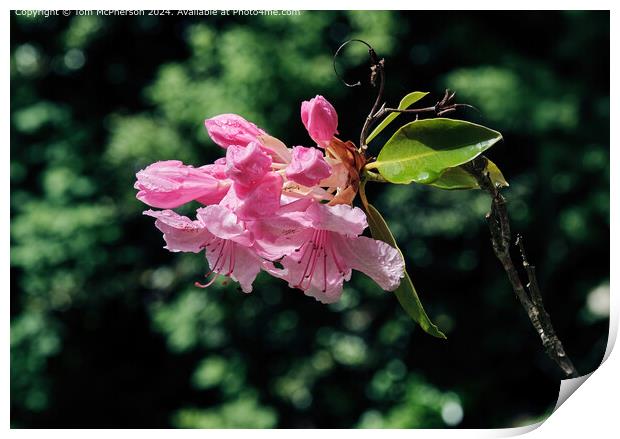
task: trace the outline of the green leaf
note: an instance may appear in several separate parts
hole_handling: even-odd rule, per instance
[[[385,145],[379,154],[377,161],[366,166],[370,169],[377,168],[382,176],[391,183],[406,184],[413,182],[428,184],[438,179],[446,169],[458,166],[470,161],[503,138],[500,133],[485,127],[465,121],[441,118],[414,121],[402,126]]]
[[[477,189],[479,186],[476,180],[471,174],[461,167],[447,168],[438,179],[430,183],[430,185],[438,188],[451,190],[458,189]],[[494,184],[500,187],[505,187],[510,186],[495,163],[487,159],[487,165],[484,171],[489,173],[489,177]]]
[[[402,110],[406,109],[412,105],[416,102],[420,100],[428,94],[428,92],[412,92],[403,97],[399,104],[398,109]],[[369,143],[373,139],[396,118],[402,113],[390,113],[372,132],[367,138],[366,143]]]
[[[408,315],[421,326],[424,331],[436,337],[446,339],[446,337],[431,321],[425,311],[409,276],[405,270],[405,276],[401,281],[400,285],[394,292],[399,302]],[[387,224],[379,212],[372,205],[367,204],[367,214],[369,226],[373,237],[387,243],[400,251],[392,234]]]

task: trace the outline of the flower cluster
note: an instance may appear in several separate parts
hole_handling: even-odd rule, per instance
[[[337,138],[338,116],[333,106],[322,96],[317,96],[301,105],[301,119],[316,147],[295,146],[291,148],[238,115],[224,114],[205,120],[205,126],[212,140],[226,150],[226,155],[211,164],[195,168],[175,160],[157,162],[138,172],[136,185],[138,199],[150,206],[166,210],[149,210],[143,213],[156,219],[155,225],[163,234],[167,249],[173,252],[205,252],[211,270],[207,276],[213,277],[203,287],[210,285],[219,275],[227,276],[238,282],[245,293],[251,292],[254,279],[261,270],[287,281],[291,287],[300,289],[324,303],[337,302],[342,292],[343,282],[349,280],[353,269],[364,272],[385,290],[391,291],[397,288],[404,273],[404,263],[399,251],[385,243],[361,235],[367,226],[366,216],[362,210],[351,205],[359,186],[359,172],[364,163],[351,142],[343,142]],[[196,210],[195,220],[170,210],[193,200],[205,205]]]

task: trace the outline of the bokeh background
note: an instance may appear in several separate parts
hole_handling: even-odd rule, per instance
[[[311,143],[299,119],[300,101],[322,93],[339,111],[341,138],[355,140],[374,97],[371,87],[346,88],[332,71],[332,53],[347,38],[364,38],[386,59],[388,102],[394,105],[410,90],[430,91],[425,104],[433,105],[447,86],[457,91],[458,100],[481,109],[456,115],[500,130],[506,139],[489,153],[512,185],[506,191],[514,230],[524,234],[552,320],[577,368],[585,374],[599,366],[607,341],[609,276],[609,13],[605,12],[305,12],[293,16],[199,17],[11,17],[11,419],[13,427],[501,427],[529,424],[548,415],[555,403],[561,376],[547,356],[492,252],[484,217],[490,200],[478,191],[447,191],[419,186],[372,186],[370,196],[394,229],[425,307],[449,338],[446,342],[427,335],[411,322],[391,295],[357,273],[338,304],[324,306],[272,278],[260,275],[251,296],[219,283],[204,291],[192,286],[208,269],[201,254],[170,254],[132,189],[135,172],[156,160],[176,159],[200,166],[224,154],[205,134],[203,119],[222,112],[239,113],[292,145]],[[364,47],[349,47],[338,64],[348,81],[368,77]]]

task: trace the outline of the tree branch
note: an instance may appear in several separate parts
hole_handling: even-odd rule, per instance
[[[539,335],[547,355],[559,366],[566,378],[573,378],[579,375],[572,362],[565,353],[563,346],[551,323],[550,317],[544,307],[535,272],[535,267],[528,263],[522,238],[518,236],[517,243],[520,249],[522,262],[528,278],[528,284],[524,287],[510,254],[511,234],[506,201],[485,171],[487,164],[487,158],[481,156],[461,166],[476,179],[480,188],[491,196],[491,210],[486,216],[490,231],[493,250],[503,267],[518,299],[525,310],[534,328]],[[366,119],[360,134],[359,153],[364,154],[367,147],[367,139],[370,128],[383,117],[391,113],[406,113],[419,115],[428,113],[435,117],[440,117],[455,111],[460,107],[476,108],[470,105],[454,103],[455,92],[446,89],[443,98],[431,107],[412,109],[401,109],[387,108],[382,103],[385,79],[384,60],[379,58],[373,48],[363,40],[349,40],[340,46],[334,56],[334,69],[341,80],[336,68],[335,60],[342,48],[353,41],[361,42],[368,47],[371,64],[370,82],[374,88],[379,80],[379,89],[374,103]],[[364,189],[365,181],[385,181],[382,176],[365,169],[360,188],[360,196],[364,205],[367,205]],[[344,84],[350,87],[361,85],[360,81],[351,85],[343,80]]]
[[[360,136],[360,148],[362,152],[367,149],[366,141],[371,125],[378,119],[377,110],[383,97],[385,80],[384,65],[384,59],[378,59],[377,55],[372,47],[368,49],[372,62],[371,71],[371,85],[376,86],[377,75],[379,78],[379,88],[376,99],[372,108],[364,123]]]
[[[563,346],[552,325],[550,317],[545,309],[536,276],[534,266],[529,264],[526,255],[523,240],[519,235],[515,243],[519,246],[522,262],[528,278],[528,284],[524,287],[510,254],[510,248],[511,236],[509,220],[505,198],[501,194],[498,187],[494,185],[485,170],[487,161],[485,157],[481,156],[462,166],[477,180],[479,187],[491,196],[491,210],[486,216],[491,235],[491,240],[494,252],[504,269],[516,295],[527,314],[534,328],[539,335],[547,355],[559,366],[566,378],[573,378],[580,375],[570,359],[565,352]]]

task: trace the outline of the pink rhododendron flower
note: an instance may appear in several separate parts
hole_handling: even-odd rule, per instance
[[[195,168],[173,160],[154,163],[136,174],[137,198],[149,205],[167,210],[143,212],[156,219],[155,225],[163,234],[167,249],[173,252],[204,252],[211,270],[207,276],[214,276],[203,287],[210,285],[220,274],[239,282],[243,292],[250,292],[255,278],[261,270],[287,281],[291,287],[297,288],[325,303],[337,301],[341,294],[344,282],[350,279],[352,270],[364,272],[385,290],[395,290],[404,274],[404,263],[398,250],[383,242],[360,236],[367,227],[365,212],[351,205],[359,186],[359,172],[365,162],[351,142],[343,142],[333,136],[337,133],[337,115],[334,108],[320,95],[302,104],[302,120],[310,135],[322,149],[299,146],[288,148],[284,143],[237,115],[226,114],[207,119],[205,124],[212,139],[226,150],[226,156],[217,159],[214,163]],[[196,209],[196,220],[168,210],[194,200],[207,206]]]
[[[245,146],[249,143],[257,140],[259,136],[266,134],[263,130],[259,128],[254,124],[235,114],[222,114],[209,119],[205,120],[205,126],[212,140],[221,147],[227,148],[231,145]]]
[[[137,198],[150,206],[160,208],[174,208],[193,200],[200,199],[206,204],[217,203],[224,197],[228,189],[229,184],[218,179],[203,169],[185,165],[181,161],[170,160],[157,162],[140,171],[136,174],[137,180],[134,187],[139,190]]]
[[[399,286],[400,280],[404,275],[404,262],[398,250],[383,242],[362,236],[359,236],[367,226],[366,217],[361,209],[345,205],[330,206],[313,202],[298,220],[298,228],[290,227],[295,224],[289,222],[287,232],[276,239],[273,245],[294,249],[281,260],[282,269],[272,268],[267,271],[273,275],[287,280],[291,287],[301,289],[307,294],[324,303],[332,303],[338,301],[342,292],[343,282],[349,280],[353,269],[365,273],[386,291],[393,291]]]
[[[318,184],[321,180],[325,179],[331,175],[331,167],[325,160],[321,151],[315,148],[308,148],[301,146],[296,146],[293,149],[291,164],[286,168],[286,177],[290,180],[306,186],[313,186]]]
[[[338,121],[338,117],[334,107],[322,96],[318,95],[309,101],[304,101],[301,106],[301,117],[303,123],[311,137],[319,146],[323,146],[330,141],[337,132]]]
[[[261,260],[251,248],[253,241],[252,235],[231,211],[220,206],[213,206],[197,209],[197,219],[193,221],[170,210],[158,211],[146,211],[145,214],[156,218],[156,227],[163,232],[166,243],[166,248],[174,252],[182,251],[195,253],[204,250],[211,269],[210,275],[214,273],[228,276],[239,283],[243,291],[247,293],[252,292],[252,284],[263,264]],[[209,284],[199,286],[206,287],[216,279],[215,275]]]

